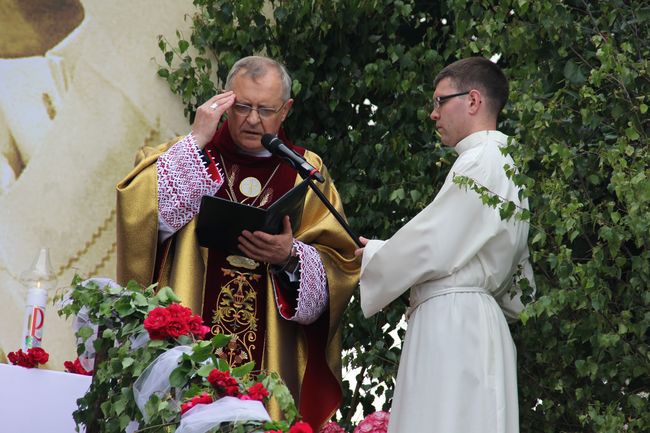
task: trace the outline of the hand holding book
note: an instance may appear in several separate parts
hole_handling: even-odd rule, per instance
[[[252,232],[259,231],[275,235],[283,232],[283,220],[285,216],[290,216],[291,230],[294,234],[300,225],[307,187],[307,181],[302,181],[282,196],[269,207],[265,209],[242,204],[218,197],[204,196],[201,203],[196,230],[199,243],[202,247],[215,248],[230,252],[239,252],[238,246],[240,237],[244,231]]]

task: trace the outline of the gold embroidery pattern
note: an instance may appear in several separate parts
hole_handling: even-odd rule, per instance
[[[211,329],[214,334],[220,333],[233,336],[230,342],[226,347],[217,350],[216,354],[227,362],[232,368],[252,360],[252,354],[256,348],[257,334],[257,294],[250,282],[259,281],[262,275],[242,272],[231,269],[221,268],[225,277],[233,277],[223,285],[217,298],[212,320],[213,324]]]

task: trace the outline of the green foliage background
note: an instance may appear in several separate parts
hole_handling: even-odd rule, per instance
[[[433,198],[455,156],[452,151],[441,147],[429,118],[433,76],[445,65],[463,56],[500,54],[499,62],[511,81],[511,97],[499,127],[517,140],[510,150],[522,170],[515,180],[526,187],[531,206],[531,250],[538,292],[512,330],[518,349],[521,431],[526,432],[641,432],[650,430],[650,330],[650,155],[648,147],[650,90],[650,5],[640,0],[591,2],[578,0],[431,1],[353,0],[326,1],[196,0],[192,34],[159,43],[167,61],[158,72],[184,100],[191,120],[196,106],[215,93],[233,63],[242,56],[263,53],[284,62],[293,76],[294,109],[284,126],[296,142],[321,154],[332,172],[353,228],[368,237],[387,238]],[[371,413],[376,396],[385,396],[384,409],[389,409],[399,353],[390,331],[404,337],[399,324],[406,306],[400,301],[370,319],[363,319],[356,298],[347,312],[345,334],[346,364],[357,372],[356,387],[348,389],[339,422],[348,426],[356,409]]]

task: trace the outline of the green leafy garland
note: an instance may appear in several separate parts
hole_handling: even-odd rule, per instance
[[[284,416],[283,420],[268,422],[256,422],[252,421],[223,424],[214,431],[240,433],[264,430],[287,431],[298,415],[293,396],[276,372],[262,372],[253,376],[254,362],[231,369],[225,361],[215,356],[216,350],[227,345],[231,337],[219,334],[206,341],[197,340],[190,334],[172,338],[148,340],[142,345],[133,344],[148,334],[143,324],[149,312],[158,307],[166,307],[180,301],[171,288],[165,287],[156,290],[155,284],[145,288],[132,281],[125,286],[102,286],[93,280],[84,281],[78,276],[74,276],[69,293],[58,297],[57,301],[63,302],[58,314],[66,317],[87,314],[89,320],[98,330],[93,346],[96,352],[94,377],[88,392],[77,401],[78,407],[73,416],[78,426],[83,425],[87,432],[115,433],[124,432],[127,426],[134,421],[139,424],[137,432],[171,431],[181,421],[181,402],[214,390],[206,379],[213,370],[228,372],[237,382],[239,389],[244,390],[259,382],[277,402]],[[135,401],[133,384],[148,366],[159,356],[171,348],[182,345],[191,347],[192,351],[181,356],[178,366],[169,377],[171,391],[161,396],[153,393],[145,407],[148,417],[146,422]],[[94,326],[86,325],[77,330],[78,345],[77,354],[84,355],[86,343],[95,333]]]

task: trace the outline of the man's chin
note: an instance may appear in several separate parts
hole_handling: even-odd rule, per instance
[[[257,152],[264,149],[261,143],[261,134],[260,136],[247,138],[242,140],[239,147],[246,151],[250,151]]]

